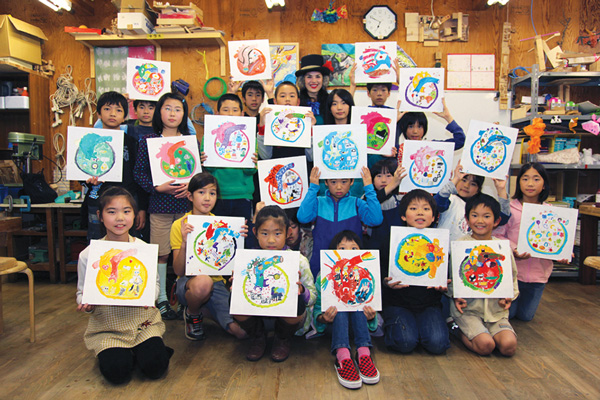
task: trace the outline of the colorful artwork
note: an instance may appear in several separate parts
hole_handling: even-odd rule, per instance
[[[186,275],[231,275],[238,249],[244,249],[244,238],[240,233],[245,221],[242,217],[225,217],[190,215],[187,220],[188,224],[194,226],[194,230],[187,236],[186,255]]]
[[[146,100],[157,101],[162,95],[171,91],[170,87],[171,77],[171,66],[169,62],[158,61],[135,58],[127,58],[127,91],[130,99],[139,100]]]
[[[396,129],[397,111],[393,109],[366,107],[357,107],[352,107],[351,120],[351,124],[362,124],[366,125],[367,133],[367,153],[372,154],[391,155],[392,148],[396,137]]]
[[[453,294],[455,298],[513,298],[513,287],[512,252],[508,240],[474,241],[468,240],[452,242]]]
[[[282,82],[286,81],[296,84],[296,78],[295,73],[299,67],[299,43],[270,43],[269,48],[270,50],[272,75],[274,82],[274,86],[277,87]]]
[[[453,164],[454,144],[450,143],[433,141],[419,141],[405,140],[402,165],[407,170],[407,177],[401,181],[399,191],[406,192],[416,188],[425,190],[436,194],[444,184],[449,180],[450,176],[449,171]]]
[[[272,146],[301,147],[310,148],[311,144],[311,132],[312,122],[310,118],[306,118],[306,114],[311,111],[311,107],[280,106],[276,105],[270,105],[271,111],[266,115],[265,122],[265,133],[264,144]]]
[[[258,161],[259,187],[262,200],[267,205],[277,205],[283,208],[290,208],[299,207],[306,194],[309,185],[306,160],[306,156],[299,156],[279,159]]]
[[[166,182],[175,181],[174,183],[188,183],[196,173],[201,172],[200,155],[196,136],[187,136],[148,138],[146,139],[148,148],[148,152],[153,183],[156,186]]]
[[[205,115],[204,151],[208,158],[203,165],[215,167],[250,168],[255,167],[252,157],[256,147],[256,119],[251,117],[223,116],[215,115]]]
[[[317,126],[313,127],[313,155],[315,166],[319,167],[321,174],[321,179],[334,178],[360,178],[360,173],[362,166],[366,166],[366,125],[362,124],[360,125],[331,125]]]
[[[264,40],[234,41],[228,41],[229,54],[232,80],[237,81],[242,81],[264,79],[272,79],[271,68],[271,61],[269,43],[266,39]]]
[[[466,137],[465,145],[461,159],[461,163],[465,172],[492,178],[505,179],[509,169],[518,133],[518,129],[498,125],[475,120],[471,120]]]
[[[333,72],[330,76],[330,86],[350,86],[350,73],[351,69],[354,64],[355,50],[355,44],[321,44],[321,52],[326,62],[330,61],[333,68]]]
[[[390,264],[389,273],[394,281],[398,280],[405,284],[417,286],[447,286],[448,257],[449,249],[449,231],[445,229],[420,229],[409,227],[400,227],[392,226],[390,240]]]
[[[355,54],[357,65],[355,79],[357,83],[393,82],[397,83],[397,76],[393,66],[395,62],[397,51],[397,46],[396,42],[363,42],[355,44]]]
[[[255,315],[289,317],[296,316],[297,311],[298,289],[299,252],[285,251],[250,250],[241,250],[235,264],[230,313],[234,315]]]
[[[321,307],[324,311],[332,305],[341,311],[353,311],[362,310],[366,304],[377,310],[381,310],[380,273],[379,252],[375,250],[321,250],[321,281],[316,283],[321,285],[322,299]]]
[[[98,177],[100,181],[111,181],[118,182],[122,181],[122,176],[124,147],[124,132],[117,130],[86,128],[69,126],[67,130],[67,180],[75,180],[84,181],[90,178]]]
[[[548,206],[550,205],[524,203],[523,208],[519,232],[519,238],[517,246],[517,252],[522,253],[529,253],[532,257],[556,260],[571,260],[572,256],[577,224],[578,210],[576,209]]]
[[[151,245],[140,241],[134,242],[116,242],[101,240],[92,240],[89,251],[88,264],[85,276],[82,302],[83,304],[106,305],[153,306],[155,298],[158,245]]]
[[[416,63],[409,54],[405,51],[398,45],[397,46],[397,57],[399,61],[399,66],[402,68],[410,68],[417,67]]]
[[[428,111],[441,112],[443,109],[442,99],[444,96],[444,68],[402,68],[400,71],[399,87],[402,102],[400,107],[400,111]]]

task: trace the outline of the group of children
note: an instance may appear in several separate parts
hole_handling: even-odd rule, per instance
[[[452,298],[451,284],[441,287],[408,286],[389,277],[389,241],[391,226],[450,229],[450,240],[493,240],[507,237],[515,250],[523,203],[542,203],[549,194],[548,176],[540,164],[525,164],[519,173],[516,193],[509,205],[504,180],[494,180],[500,204],[494,197],[481,193],[483,177],[464,174],[459,163],[451,180],[434,196],[420,189],[398,194],[398,186],[407,173],[397,162],[401,154],[400,137],[421,141],[428,130],[424,113],[399,113],[395,151],[387,157],[380,157],[361,171],[362,183],[349,179],[325,179],[325,192],[320,196],[320,170],[312,167],[308,194],[297,211],[259,204],[252,216],[256,168],[205,168],[187,184],[167,183],[155,186],[151,177],[146,138],[190,135],[187,101],[180,94],[166,94],[156,103],[136,102],[137,126],[122,125],[127,112],[127,99],[113,92],[101,96],[97,104],[102,128],[123,129],[132,140],[128,163],[123,166],[124,182],[108,184],[89,179],[86,199],[89,221],[99,227],[89,238],[118,241],[139,241],[129,234],[150,224],[150,242],[159,245],[157,308],[102,306],[80,304],[89,250],[81,253],[78,266],[78,309],[92,314],[84,337],[86,346],[97,353],[102,374],[113,384],[128,381],[135,362],[150,379],[164,375],[173,351],[163,343],[164,319],[176,319],[179,314],[170,308],[166,293],[167,262],[172,255],[172,267],[178,278],[174,290],[180,305],[187,339],[204,340],[203,313],[211,316],[226,332],[239,339],[248,338],[247,360],[258,361],[266,353],[266,330],[275,330],[271,359],[282,362],[289,357],[292,336],[297,335],[331,332],[333,353],[339,382],[348,389],[378,382],[380,375],[371,356],[371,335],[382,326],[385,345],[391,350],[408,354],[419,344],[432,354],[442,354],[450,347],[449,325],[468,349],[484,356],[496,349],[506,357],[515,354],[517,340],[508,318],[533,319],[553,263],[515,252],[512,262],[515,297],[497,300]],[[259,248],[267,250],[301,250],[299,280],[297,316],[281,318],[233,315],[229,312],[231,278],[205,275],[185,276],[186,237],[194,229],[187,219],[189,215],[241,216],[247,220],[240,233]],[[360,249],[380,249],[383,296],[382,316],[368,306],[361,312],[339,312],[333,307],[322,310],[320,300],[319,258],[321,249]],[[353,95],[342,89],[326,92],[327,69],[320,58],[309,56],[297,73],[299,86],[284,81],[275,89],[273,104],[296,106],[302,104],[310,106],[312,123],[349,124]],[[261,138],[268,106],[260,110],[266,91],[260,83],[251,80],[241,88],[246,110],[237,94],[227,93],[218,100],[217,112],[222,115],[257,117],[258,145],[253,160],[303,155],[312,160],[309,149],[268,147]],[[464,134],[444,104],[443,116],[457,150],[464,144]],[[367,87],[375,108],[384,106],[392,84],[374,84]],[[354,357],[350,351],[350,336],[357,346]]]

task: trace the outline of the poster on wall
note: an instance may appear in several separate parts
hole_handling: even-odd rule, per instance
[[[397,56],[397,42],[359,42],[355,44],[355,58],[357,65],[355,76],[356,83],[369,83],[384,82],[397,83],[397,77],[396,72],[393,67]]]
[[[171,92],[171,64],[167,62],[134,58],[127,58],[127,91],[129,99],[138,100],[158,101],[163,94]]]
[[[148,154],[153,184],[157,186],[167,182],[174,181],[174,184],[185,183],[189,182],[194,175],[202,171],[201,166],[198,142],[196,136],[186,135],[183,136],[147,138]]]
[[[367,167],[367,160],[366,125],[323,125],[313,127],[313,154],[314,166],[318,167],[321,173],[320,179],[349,178],[361,178],[361,171],[363,166]]]
[[[66,179],[76,181],[85,181],[90,178],[97,178],[102,182],[121,182],[123,170],[124,136],[124,132],[120,130],[115,130],[79,127],[68,126],[67,131],[67,146]]]
[[[367,131],[367,154],[378,154],[386,156],[390,156],[396,139],[397,113],[396,109],[391,109],[375,107],[361,107],[353,106],[351,116],[351,124],[365,124]]]
[[[321,52],[326,62],[330,61],[333,71],[330,76],[330,86],[350,86],[350,72],[355,61],[354,59],[355,55],[355,44],[321,44]]]
[[[271,62],[269,42],[266,38],[259,40],[253,40],[231,41],[228,42],[230,70],[233,81],[245,81],[252,80],[269,79],[273,78],[271,67]]]
[[[207,158],[203,165],[210,167],[253,168],[255,167],[252,156],[256,148],[256,118],[252,117],[226,116],[216,115],[206,115],[205,119],[203,143],[203,148]]]
[[[306,156],[299,156],[293,157],[259,161],[258,166],[259,185],[261,201],[265,202],[266,205],[277,205],[283,208],[290,208],[299,207],[306,195],[309,185],[307,170]]]
[[[282,82],[286,81],[296,84],[296,78],[295,73],[299,68],[299,43],[270,43],[269,45],[271,60],[271,67],[274,83],[274,87],[276,87]]]
[[[439,112],[443,111],[444,85],[444,68],[400,68],[399,86],[400,100],[401,100],[400,111],[406,111]]]
[[[431,141],[405,140],[402,162],[402,166],[406,169],[407,175],[401,182],[399,188],[400,192],[407,192],[413,189],[422,189],[432,193],[437,193],[445,184],[450,179],[451,171],[453,165],[454,147],[454,143],[449,142]]]
[[[312,122],[311,118],[307,117],[307,113],[311,112],[311,107],[269,105],[270,111],[265,118],[265,131],[264,144],[272,146],[299,147],[306,148],[311,148],[311,134]]]

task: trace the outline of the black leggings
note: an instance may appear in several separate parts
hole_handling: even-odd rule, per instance
[[[173,349],[165,346],[161,337],[152,337],[132,348],[111,348],[104,350],[98,354],[99,366],[101,372],[105,379],[114,384],[119,384],[127,382],[131,379],[134,366],[137,364],[144,375],[151,379],[158,379],[168,370],[169,360],[173,353]]]

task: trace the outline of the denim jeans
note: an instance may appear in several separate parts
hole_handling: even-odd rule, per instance
[[[366,317],[362,311],[350,312],[341,312],[339,310],[332,324],[332,341],[331,352],[335,354],[335,351],[340,348],[351,348],[349,342],[350,333],[349,329],[351,324],[353,330],[355,346],[357,347],[370,347],[372,346]]]
[[[429,352],[435,354],[440,354],[446,351],[450,346],[449,336],[447,326],[442,314],[442,309],[438,307],[429,307],[420,312],[414,312],[402,307],[390,306],[383,309],[385,323],[384,328],[385,332],[384,339],[386,346],[391,349],[403,353],[408,353],[415,349],[419,343]]]
[[[532,321],[539,304],[545,287],[545,283],[531,282],[532,283],[518,281],[519,293],[519,297],[514,301],[513,301],[509,310],[509,318],[516,318],[525,321]]]

